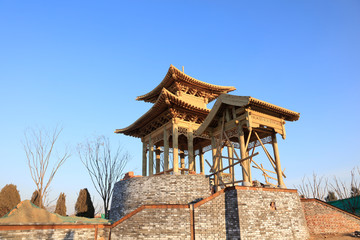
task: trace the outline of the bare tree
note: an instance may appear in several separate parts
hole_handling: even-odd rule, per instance
[[[355,214],[357,209],[360,204],[360,167],[355,167],[357,168],[353,168],[351,172],[351,176],[350,185],[345,181],[339,179],[335,176],[333,180],[333,183],[330,184],[331,189],[333,190],[341,201],[342,206],[343,204],[343,209],[351,213]]]
[[[58,170],[65,162],[70,156],[70,154],[66,148],[64,153],[56,157],[56,161],[53,166],[50,173],[48,170],[49,166],[52,161],[54,149],[56,142],[62,130],[57,127],[51,132],[45,131],[39,128],[35,130],[36,129],[30,129],[25,132],[25,141],[23,145],[26,155],[31,176],[35,184],[40,198],[39,203],[41,207],[46,202],[46,198],[49,190],[49,187],[54,177]]]
[[[316,198],[324,201],[328,191],[328,182],[327,178],[323,177],[318,177],[314,172],[313,175],[312,179],[308,178],[304,176],[300,185],[295,186],[295,188],[297,188],[300,195],[305,198]]]
[[[111,150],[109,139],[102,136],[96,139],[92,142],[88,141],[84,144],[79,146],[78,151],[80,158],[82,162],[86,168],[90,176],[94,186],[96,190],[100,195],[102,199],[105,213],[105,218],[109,219],[108,218],[109,203],[113,194],[114,188],[113,188],[115,183],[120,180],[123,174],[123,171],[129,159],[129,155],[127,152],[123,153],[120,145],[114,153]]]

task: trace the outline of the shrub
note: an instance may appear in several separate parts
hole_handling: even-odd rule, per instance
[[[81,190],[80,191],[75,207],[76,215],[77,216],[90,218],[94,218],[94,207],[91,199],[90,194],[86,188]]]
[[[14,208],[18,204],[20,203],[21,199],[18,191],[16,185],[10,184],[6,184],[2,189],[0,193],[0,217],[2,217]]]
[[[56,204],[55,213],[56,213],[62,216],[66,216],[66,197],[64,193],[60,193],[59,197]]]

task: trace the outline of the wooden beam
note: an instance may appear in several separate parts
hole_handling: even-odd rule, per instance
[[[238,162],[234,163],[231,165],[222,169],[218,170],[218,171],[213,173],[209,175],[206,176],[208,177],[213,176],[213,175],[218,173],[223,172],[223,171],[228,169],[231,168],[231,167],[241,163],[242,162],[247,160],[259,154],[258,152],[254,154],[243,159],[238,160]]]
[[[209,165],[210,169],[210,170],[214,172],[214,170],[208,161],[205,159],[206,163]],[[220,178],[218,174],[216,174],[216,175],[221,183],[224,184],[224,183],[221,178],[221,176]]]
[[[248,147],[249,142],[251,137],[252,132],[252,128],[250,126],[250,129],[247,141],[245,147],[246,150]]]
[[[241,159],[238,155],[234,148],[234,147],[231,143],[232,149],[238,159]],[[224,134],[224,135],[229,142],[231,142],[226,133],[225,131]],[[242,168],[244,169],[243,163],[241,163]],[[248,174],[246,170],[245,168],[246,175],[247,174]]]
[[[275,163],[273,159],[262,142],[256,131],[254,131],[255,134],[265,153],[267,156],[274,169],[276,170],[276,168]]]
[[[263,174],[266,170],[266,172],[270,172],[271,173],[276,174],[276,172],[262,168],[259,166],[258,165],[258,164],[253,161],[253,163],[257,166],[252,166],[252,167],[260,170],[263,171]]]

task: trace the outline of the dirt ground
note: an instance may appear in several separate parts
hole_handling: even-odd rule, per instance
[[[310,239],[311,240],[320,240],[324,239],[331,240],[354,240],[358,239],[360,240],[360,238],[354,237],[353,237],[351,233],[347,233],[349,234],[336,234],[318,235],[312,235]]]

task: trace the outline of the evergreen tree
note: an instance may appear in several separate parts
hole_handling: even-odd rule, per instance
[[[21,199],[18,191],[16,185],[10,184],[6,184],[2,189],[0,193],[0,217],[2,217],[14,208],[18,204],[20,203]]]
[[[81,190],[80,191],[75,207],[76,215],[77,216],[90,218],[94,218],[94,207],[91,199],[90,194],[86,188]]]
[[[40,207],[41,198],[38,190],[35,190],[32,195],[31,199],[31,203],[32,203],[37,206],[41,208],[44,208],[44,204],[43,206],[42,202]]]
[[[326,202],[334,201],[338,200],[338,199],[335,194],[334,192],[330,191],[329,190],[327,197],[325,199]]]
[[[55,213],[56,213],[62,216],[66,216],[66,197],[64,193],[60,193],[59,197],[56,204]]]

